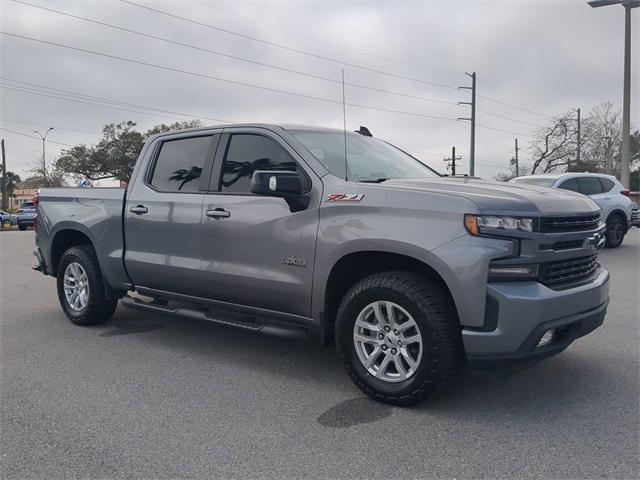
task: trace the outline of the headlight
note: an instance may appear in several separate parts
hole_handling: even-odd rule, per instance
[[[475,236],[485,233],[495,233],[495,230],[533,232],[533,219],[529,218],[505,216],[477,215],[466,214],[464,218],[464,223],[466,228],[469,233]]]

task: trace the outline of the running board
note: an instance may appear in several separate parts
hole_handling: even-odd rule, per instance
[[[224,311],[214,311],[197,306],[181,304],[162,304],[153,302],[149,302],[127,295],[121,298],[121,302],[125,307],[135,309],[151,312],[161,313],[182,318],[186,318],[205,321],[255,332],[263,331],[265,333],[281,336],[292,337],[305,336],[304,331],[300,328],[275,325],[261,321],[254,317],[249,315],[242,315],[236,312]]]

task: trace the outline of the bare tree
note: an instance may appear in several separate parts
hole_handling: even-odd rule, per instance
[[[571,162],[575,160],[576,152],[576,141],[577,133],[576,122],[572,119],[570,113],[565,114],[554,118],[551,126],[539,129],[534,133],[528,150],[532,160],[531,174],[552,172],[563,167],[568,167]]]
[[[593,108],[583,123],[584,125],[582,156],[581,164],[576,166],[575,170],[600,172],[614,175],[619,174],[620,169],[622,129],[620,112],[610,102],[606,102]]]

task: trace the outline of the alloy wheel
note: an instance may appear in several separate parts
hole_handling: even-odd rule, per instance
[[[415,373],[420,363],[423,351],[423,341],[418,325],[410,314],[398,304],[388,301],[376,301],[366,306],[359,314],[355,322],[353,332],[353,340],[357,356],[364,367],[370,374],[380,380],[391,383],[397,383],[408,379]]]
[[[83,267],[78,262],[73,262],[66,266],[64,274],[64,292],[67,303],[74,311],[82,311],[87,305],[89,297],[89,284],[87,274]]]

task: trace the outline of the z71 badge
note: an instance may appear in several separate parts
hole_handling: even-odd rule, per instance
[[[363,198],[365,194],[347,194],[336,193],[330,194],[327,198],[326,202],[360,202]]]

